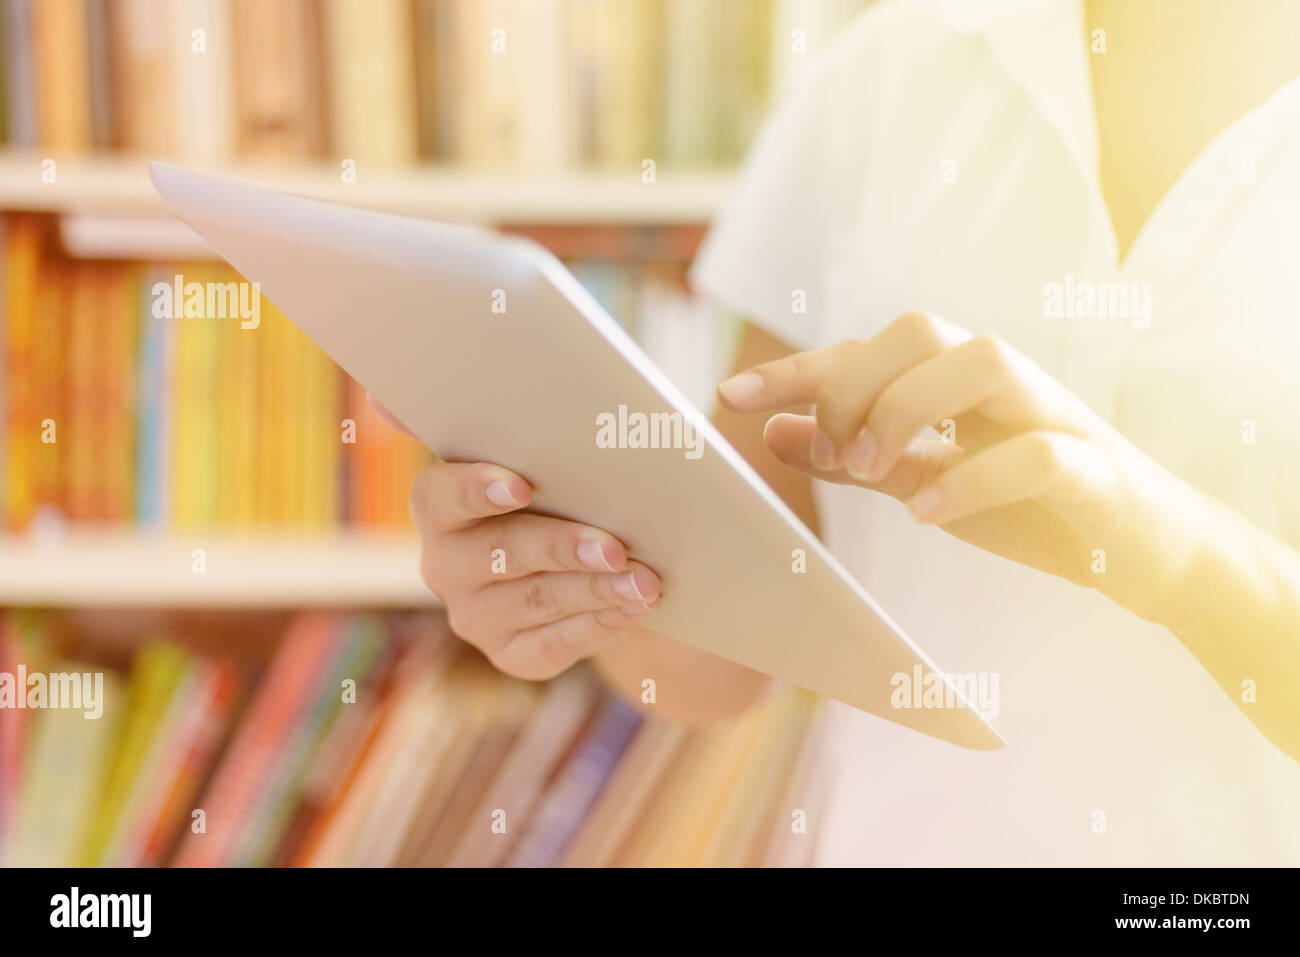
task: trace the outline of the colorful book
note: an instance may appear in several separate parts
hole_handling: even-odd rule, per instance
[[[579,831],[566,849],[560,865],[572,867],[606,867],[613,862],[619,849],[638,826],[661,778],[669,768],[687,736],[686,728],[679,723],[658,719],[642,721],[629,744],[622,759],[590,810]]]
[[[89,719],[80,708],[49,708],[29,713],[33,724],[25,762],[10,864],[17,867],[66,867],[80,864],[80,843],[84,823],[92,817],[102,790],[113,741],[121,716],[119,681],[114,674],[80,662],[61,661],[53,667],[60,673],[102,673],[102,717]]]
[[[317,686],[320,673],[334,654],[338,638],[327,617],[308,613],[297,618],[285,638],[231,747],[200,805],[206,815],[206,832],[186,834],[174,862],[179,866],[213,866],[229,864],[249,815],[268,779],[278,755],[312,689]]]
[[[554,772],[571,749],[591,714],[598,695],[597,687],[587,673],[571,670],[549,683],[532,721],[522,732],[493,782],[478,805],[448,862],[449,866],[496,866],[507,858],[513,845],[527,829],[530,818]]]
[[[548,867],[557,865],[581,827],[583,820],[612,774],[642,720],[639,713],[616,698],[608,697],[573,755],[550,786],[523,839],[514,849],[506,863],[514,867]]]

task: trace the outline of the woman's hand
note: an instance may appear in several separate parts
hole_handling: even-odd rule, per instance
[[[911,312],[868,340],[851,341],[761,364],[724,381],[718,389],[722,402],[734,411],[770,411],[790,404],[816,402],[816,416],[776,415],[766,424],[765,443],[779,461],[819,478],[879,490],[907,502],[913,516],[997,554],[1096,589],[1135,614],[1164,625],[1177,635],[1246,716],[1283,751],[1300,761],[1300,553],[1173,476],[1137,449],[1023,355],[995,338],[977,337],[937,317]],[[917,437],[927,425],[949,434],[952,441]]]
[[[425,582],[444,600],[451,631],[481,650],[499,670],[524,679],[547,679],[587,657],[619,695],[635,706],[644,706],[644,679],[655,677],[658,691],[652,702],[657,713],[687,721],[708,721],[736,713],[766,695],[772,682],[765,676],[641,627],[661,605],[659,577],[642,563],[629,560],[625,546],[608,532],[587,525],[523,512],[531,499],[531,486],[519,475],[494,464],[437,462],[418,473],[411,488],[410,509],[422,538],[421,574]],[[373,409],[394,428],[412,434],[388,410],[371,398]]]
[[[530,503],[532,490],[526,480],[501,466],[485,463],[451,463],[438,461],[420,470],[413,482],[408,505],[422,540],[421,574],[424,581],[445,602],[449,627],[459,637],[478,648],[501,672],[534,681],[550,678],[606,647],[614,637],[629,634],[659,607],[660,578],[647,566],[628,559],[626,547],[606,531],[579,523],[521,512]],[[390,411],[367,394],[373,410],[393,428],[413,435]]]
[[[532,489],[523,478],[497,465],[436,462],[422,469],[413,482],[409,505],[422,539],[422,579],[445,601],[449,625],[455,634],[480,649],[499,670],[519,678],[538,679],[550,678],[603,648],[611,639],[643,622],[659,605],[660,578],[647,566],[628,559],[626,547],[608,532],[578,523],[519,511],[529,504]]]
[[[611,639],[643,622],[658,606],[660,578],[644,564],[629,560],[625,546],[606,531],[578,523],[519,511],[529,505],[532,490],[523,478],[497,465],[436,462],[418,472],[412,487],[409,505],[422,539],[422,579],[445,601],[449,625],[455,634],[480,649],[500,671],[526,679],[548,679],[603,648]]]
[[[776,415],[766,424],[765,441],[778,460],[821,479],[873,489],[906,501],[913,516],[992,552],[1097,589],[1140,616],[1176,628],[1183,617],[1201,610],[1195,594],[1184,587],[1229,513],[1146,457],[1026,357],[993,337],[974,336],[951,323],[923,313],[909,313],[870,339],[850,341],[760,365],[722,382],[718,396],[735,411],[766,411],[797,403],[816,403],[815,416]],[[930,425],[951,440],[918,437]]]

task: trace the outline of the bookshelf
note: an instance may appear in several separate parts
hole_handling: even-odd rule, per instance
[[[419,578],[419,540],[405,532],[353,532],[307,536],[257,534],[247,537],[201,533],[156,535],[130,530],[77,531],[50,542],[31,535],[0,536],[0,606],[75,607],[265,608],[294,606],[321,607],[439,607],[439,602]],[[205,573],[192,571],[193,549],[204,548]]]
[[[484,224],[657,225],[704,223],[710,220],[726,196],[734,175],[729,171],[676,171],[660,167],[653,184],[641,183],[639,166],[622,171],[582,170],[544,174],[481,171],[428,166],[399,169],[361,168],[355,183],[342,184],[338,168],[324,163],[286,164],[224,164],[215,171],[321,199],[437,219]],[[152,189],[146,159],[114,155],[55,158],[55,183],[41,182],[42,153],[4,152],[0,154],[0,210],[175,220]]]
[[[690,294],[683,275],[765,112],[865,0],[125,0],[108,3],[1,3],[0,253],[0,672],[20,662],[103,667],[121,722],[84,721],[74,711],[0,712],[0,864],[648,865],[796,863],[808,860],[811,836],[791,831],[791,806],[816,814],[818,710],[809,695],[787,694],[748,714],[703,730],[632,712],[582,668],[537,685],[508,679],[455,639],[419,573],[419,547],[404,507],[411,476],[428,454],[374,420],[363,392],[265,303],[257,336],[154,314],[147,299],[157,276],[230,277],[205,244],[162,206],[149,181],[147,156],[331,201],[518,232],[548,246],[685,390],[707,402],[731,350],[736,318]],[[194,839],[189,811],[206,808],[212,829]],[[251,635],[270,652],[244,662],[236,652]],[[510,809],[509,838],[487,828],[497,809]],[[358,694],[343,707],[339,678],[346,675]],[[356,181],[344,183],[342,158],[356,159]],[[354,444],[338,432],[344,416],[357,426]],[[655,159],[655,182],[642,182],[643,159]]]
[[[289,532],[257,532],[246,537],[163,534],[125,527],[106,531],[77,530],[50,540],[27,534],[0,535],[0,606],[84,607],[441,607],[418,575],[418,543],[408,532],[345,532],[304,538]],[[218,171],[323,199],[437,219],[488,225],[602,227],[704,225],[722,203],[734,177],[733,171],[666,172],[653,184],[641,184],[638,171],[581,170],[538,176],[426,166],[361,174],[357,183],[343,185],[333,167],[313,163],[223,165]],[[0,211],[49,214],[60,219],[59,237],[67,255],[77,259],[209,259],[207,246],[165,208],[149,181],[146,159],[106,154],[56,159],[56,183],[41,183],[41,154],[0,150]],[[204,575],[190,571],[191,551],[198,546],[207,549],[208,569]]]

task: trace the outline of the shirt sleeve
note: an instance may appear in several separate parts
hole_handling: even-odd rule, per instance
[[[741,169],[736,186],[705,239],[690,272],[691,287],[720,306],[738,313],[799,350],[820,345],[827,326],[825,276],[829,250],[834,240],[834,214],[829,202],[833,184],[827,182],[826,148],[829,137],[828,73],[824,62],[813,65],[762,128]]]

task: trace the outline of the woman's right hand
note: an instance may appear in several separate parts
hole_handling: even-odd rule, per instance
[[[659,605],[659,577],[643,563],[628,560],[626,547],[606,531],[579,523],[525,512],[533,490],[521,476],[494,464],[437,462],[422,469],[413,482],[409,505],[422,539],[421,576],[444,601],[451,631],[483,652],[497,668],[510,675],[535,681],[555,676],[579,660],[600,651],[617,635],[640,627]]]

